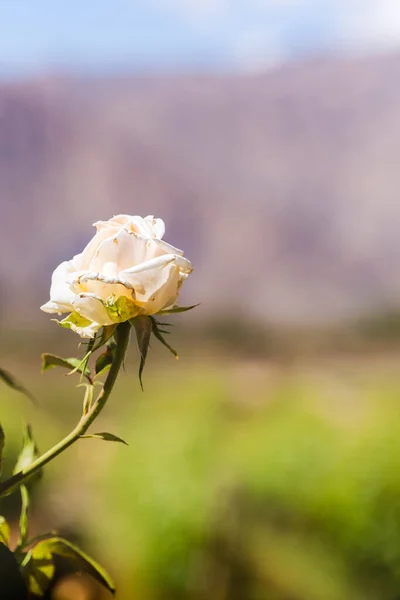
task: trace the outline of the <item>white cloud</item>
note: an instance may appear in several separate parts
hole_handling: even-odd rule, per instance
[[[309,27],[308,40],[298,46],[315,51],[331,48],[333,52],[343,53],[347,52],[366,53],[400,47],[400,0],[142,0],[161,10],[169,12],[187,20],[188,25],[211,31],[214,36],[221,32],[221,47],[226,44],[225,52],[240,69],[257,70],[277,65],[293,57],[295,51],[298,33],[300,39],[306,35]],[[242,30],[238,31],[238,17],[242,26]],[[314,24],[321,21],[320,29]],[[124,0],[129,3],[138,0]],[[264,14],[260,20],[260,10]]]
[[[336,40],[338,44],[360,51],[387,50],[400,46],[400,0],[342,0],[338,5],[338,18],[336,22]]]

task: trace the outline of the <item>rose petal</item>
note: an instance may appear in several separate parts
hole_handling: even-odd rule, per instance
[[[185,268],[189,273],[192,267],[189,261],[180,256],[171,254],[155,258],[120,273],[120,277],[125,279],[134,287],[136,294],[136,302],[145,310],[146,314],[154,314],[160,311],[164,306],[173,304],[176,300],[179,291],[181,274],[181,268]]]
[[[134,290],[127,280],[119,276],[113,277],[100,273],[88,272],[80,272],[78,276],[71,285],[73,291],[76,295],[85,294],[91,294],[105,301],[111,296],[117,297],[124,296],[132,300],[134,297]]]
[[[50,301],[43,305],[41,309],[46,312],[56,313],[60,314],[72,311],[72,303],[74,298],[74,294],[71,290],[70,284],[76,271],[72,261],[64,261],[53,271],[50,290]]]
[[[93,324],[87,330],[93,331],[102,326],[121,320],[125,314],[154,314],[168,306],[173,306],[176,302],[180,287],[192,269],[191,263],[183,255],[183,251],[162,240],[165,230],[164,222],[151,215],[144,217],[120,214],[107,221],[96,222],[97,233],[81,253],[59,266],[53,274],[50,297],[50,301],[42,306],[42,310],[49,312],[70,312],[74,310]]]
[[[161,240],[165,233],[165,224],[163,220],[159,218],[156,218],[152,215],[147,215],[144,220],[148,226],[151,232],[151,237],[153,237]]]
[[[75,255],[72,260],[73,265],[76,267],[76,270],[84,270],[88,269],[92,261],[96,254],[101,243],[107,239],[111,239],[117,232],[112,229],[114,228],[105,228],[96,233],[95,235],[85,248],[82,253]]]
[[[189,273],[192,271],[192,267],[190,261],[184,257],[174,254],[165,254],[160,256],[156,257],[132,267],[124,270],[120,275],[140,273],[147,270],[151,269],[165,266],[173,262],[178,266],[181,271],[185,273]],[[129,276],[128,279],[129,282]]]
[[[132,233],[128,233],[125,229],[121,229],[116,235],[103,241],[98,248],[96,253],[89,266],[89,270],[95,272],[102,272],[104,263],[114,263],[116,266],[116,271],[119,272],[130,267],[130,266],[139,264],[145,261],[153,255],[150,254],[152,241],[147,240]]]
[[[163,254],[174,254],[178,255],[183,256],[184,252],[161,239],[154,238],[153,240],[154,248],[154,252],[155,256],[159,256]]]
[[[83,317],[102,326],[114,324],[114,322],[110,317],[101,299],[93,294],[83,293],[75,297],[73,304],[73,308]]]
[[[108,221],[99,221],[94,224],[98,231],[105,229],[109,231],[113,230],[116,234],[121,228],[140,234],[148,238],[154,238],[161,239],[165,232],[165,225],[162,219],[156,218],[152,215],[148,215],[144,219],[139,216],[132,216],[121,214],[115,216]]]

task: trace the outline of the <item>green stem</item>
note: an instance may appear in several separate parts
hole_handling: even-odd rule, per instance
[[[67,436],[21,471],[0,484],[0,497],[9,493],[12,489],[21,485],[26,479],[60,454],[79,439],[87,430],[103,409],[112,391],[121,367],[124,361],[129,343],[130,331],[130,322],[120,323],[115,332],[116,340],[116,353],[104,385],[94,404],[87,413],[83,415],[77,425]]]

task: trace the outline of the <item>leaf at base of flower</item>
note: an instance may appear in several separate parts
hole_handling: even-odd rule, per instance
[[[118,325],[114,324],[112,325],[104,326],[101,333],[100,339],[93,349],[94,353],[96,351],[104,345],[111,340],[112,336],[113,336],[117,326]]]
[[[95,365],[96,378],[102,375],[109,370],[111,366],[115,356],[116,345],[113,341],[108,343],[106,349],[97,359]]]
[[[160,311],[156,314],[160,316],[174,314],[179,313],[186,312],[195,308],[199,306],[199,304],[194,304],[196,305],[186,306],[174,306],[168,309]]]
[[[138,346],[141,357],[139,369],[139,379],[142,390],[143,390],[142,375],[145,364],[150,343],[150,339],[152,331],[152,324],[151,317],[147,316],[138,316],[130,321],[133,326],[134,326],[136,334]]]
[[[178,353],[167,343],[162,334],[169,333],[164,331],[160,329],[160,325],[163,326],[165,325],[157,321],[154,317],[150,317],[152,326],[152,332],[156,338],[157,339],[174,355],[176,359],[179,359]]]

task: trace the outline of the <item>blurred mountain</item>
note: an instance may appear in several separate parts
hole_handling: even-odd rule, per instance
[[[400,303],[400,78],[400,55],[357,59],[319,60],[295,64],[268,73],[231,76],[141,76],[106,78],[43,77],[33,81],[3,83],[0,87],[0,248],[1,302],[5,318],[10,308],[20,310],[21,319],[37,318],[37,305],[47,300],[50,275],[56,264],[81,250],[93,233],[91,222],[122,212],[161,216],[167,223],[167,239],[184,250],[197,269],[186,285],[183,301],[203,302],[202,314],[219,308],[276,320],[327,319]]]

